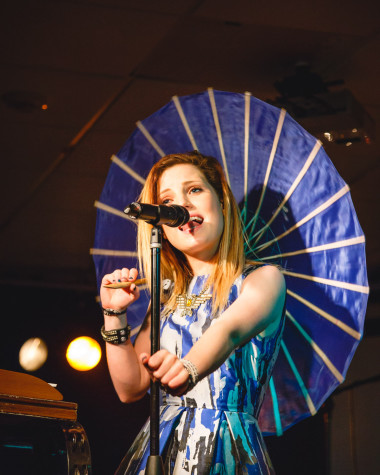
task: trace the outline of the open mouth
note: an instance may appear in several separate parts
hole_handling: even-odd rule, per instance
[[[192,231],[198,227],[203,223],[203,218],[199,216],[191,216],[189,222],[184,225],[179,227],[179,230],[184,231]]]

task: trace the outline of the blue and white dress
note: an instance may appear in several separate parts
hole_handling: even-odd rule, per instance
[[[266,388],[277,356],[284,324],[284,314],[270,330],[253,338],[246,344],[234,350],[227,359],[218,369],[198,383],[193,389],[183,396],[177,397],[163,393],[160,418],[160,450],[165,466],[165,473],[182,475],[188,473],[193,475],[224,474],[273,474],[274,470],[268,455],[257,421],[259,412]],[[217,317],[211,317],[211,299],[193,311],[192,316],[183,316],[180,309],[162,318],[161,327],[161,348],[166,349],[181,358],[185,356],[194,344],[213,323]],[[149,420],[142,429],[118,469],[117,474],[139,475],[145,473],[145,467],[150,453],[149,442]],[[188,294],[199,294],[204,287],[207,276],[196,276],[190,283]],[[239,295],[245,275],[243,274],[234,283],[230,291],[228,305],[232,304]]]

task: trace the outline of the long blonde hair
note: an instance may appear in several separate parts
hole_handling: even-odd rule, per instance
[[[235,279],[242,273],[245,263],[243,233],[238,206],[225,177],[222,167],[216,159],[212,157],[204,156],[197,151],[167,155],[161,159],[152,167],[138,201],[146,203],[157,204],[159,180],[165,170],[173,166],[181,164],[191,164],[199,169],[216,192],[223,206],[224,226],[215,258],[214,267],[207,281],[213,296],[212,307],[215,314],[223,310],[227,302],[230,289]],[[171,245],[167,239],[163,239],[161,258],[161,279],[168,279],[174,282],[173,290],[168,297],[163,291],[160,299],[165,305],[165,311],[173,311],[176,306],[176,296],[186,292],[193,275],[190,267],[184,254]],[[138,252],[140,264],[140,269],[144,269],[144,274],[150,285],[151,272],[150,245],[151,225],[143,221],[138,221]]]

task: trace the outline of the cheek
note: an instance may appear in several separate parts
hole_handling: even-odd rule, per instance
[[[176,237],[178,230],[179,229],[167,226],[163,226],[163,238],[167,240],[172,244],[175,245]]]

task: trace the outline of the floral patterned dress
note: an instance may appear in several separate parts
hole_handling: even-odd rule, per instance
[[[165,474],[191,475],[222,474],[273,474],[274,470],[268,455],[257,421],[260,408],[278,352],[284,324],[284,313],[270,333],[259,334],[241,347],[236,348],[218,369],[198,383],[193,389],[183,396],[177,397],[163,393],[160,417],[160,450],[165,466]],[[185,356],[194,344],[213,323],[217,317],[211,317],[211,301],[209,300],[193,311],[191,316],[183,316],[183,311],[179,309],[161,319],[161,348],[166,349],[181,358]],[[119,466],[117,474],[139,475],[145,473],[145,467],[150,453],[149,442],[149,419]],[[208,276],[195,276],[190,284],[188,294],[199,294],[203,288]],[[239,295],[246,274],[242,274],[234,283],[230,291],[228,305],[232,304]]]

